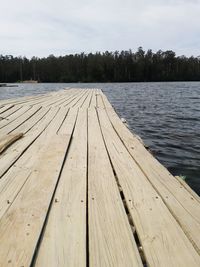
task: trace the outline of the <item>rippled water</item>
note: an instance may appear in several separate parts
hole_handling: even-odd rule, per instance
[[[79,84],[20,84],[18,88],[0,88],[0,99],[29,95],[61,89],[67,87],[74,87],[101,88],[107,96],[119,115],[127,120],[131,130],[141,136],[144,141],[150,148],[155,156],[175,175],[181,175],[186,176],[187,183],[200,195],[200,82],[183,82],[181,83],[133,83]]]

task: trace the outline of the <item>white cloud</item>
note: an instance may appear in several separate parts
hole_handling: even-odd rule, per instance
[[[146,0],[83,0],[39,0],[32,1],[22,0],[0,0],[1,11],[0,22],[0,53],[4,54],[8,54],[32,56],[46,56],[50,54],[57,55],[85,51],[85,52],[96,51],[130,49],[128,48],[137,49],[138,46],[142,46],[146,49],[151,48],[154,50],[163,49],[161,50],[171,49],[177,52],[178,55],[183,54],[196,56],[200,54],[200,0],[192,0],[188,1],[184,0],[154,0],[150,1]]]

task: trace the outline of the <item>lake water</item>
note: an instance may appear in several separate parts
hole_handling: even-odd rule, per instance
[[[200,82],[175,82],[171,83],[125,83],[71,84],[21,84],[16,88],[0,88],[0,99],[4,99],[9,98],[35,94],[62,89],[67,87],[94,88],[98,88],[102,89],[120,116],[126,119],[132,131],[139,135],[150,148],[154,155],[161,163],[165,165],[172,174],[177,175],[182,175],[186,177],[186,181],[200,196]]]

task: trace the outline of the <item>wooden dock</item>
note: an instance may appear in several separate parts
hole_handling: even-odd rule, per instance
[[[93,89],[66,89],[61,91],[38,95],[0,101],[0,267],[26,267],[30,266],[43,267],[100,267],[134,267],[138,266],[161,267],[200,267],[200,199],[183,180],[171,175],[145,148],[141,141],[124,125],[101,90]]]

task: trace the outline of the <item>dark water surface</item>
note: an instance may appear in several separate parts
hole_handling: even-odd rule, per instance
[[[167,167],[172,174],[186,176],[187,183],[200,195],[200,82],[185,82],[177,83],[128,83],[70,84],[20,84],[18,88],[0,88],[0,99],[4,99],[9,98],[35,94],[62,89],[67,87],[94,88],[99,88],[103,90],[120,116],[126,119],[132,131],[139,135],[150,148],[159,161]]]

